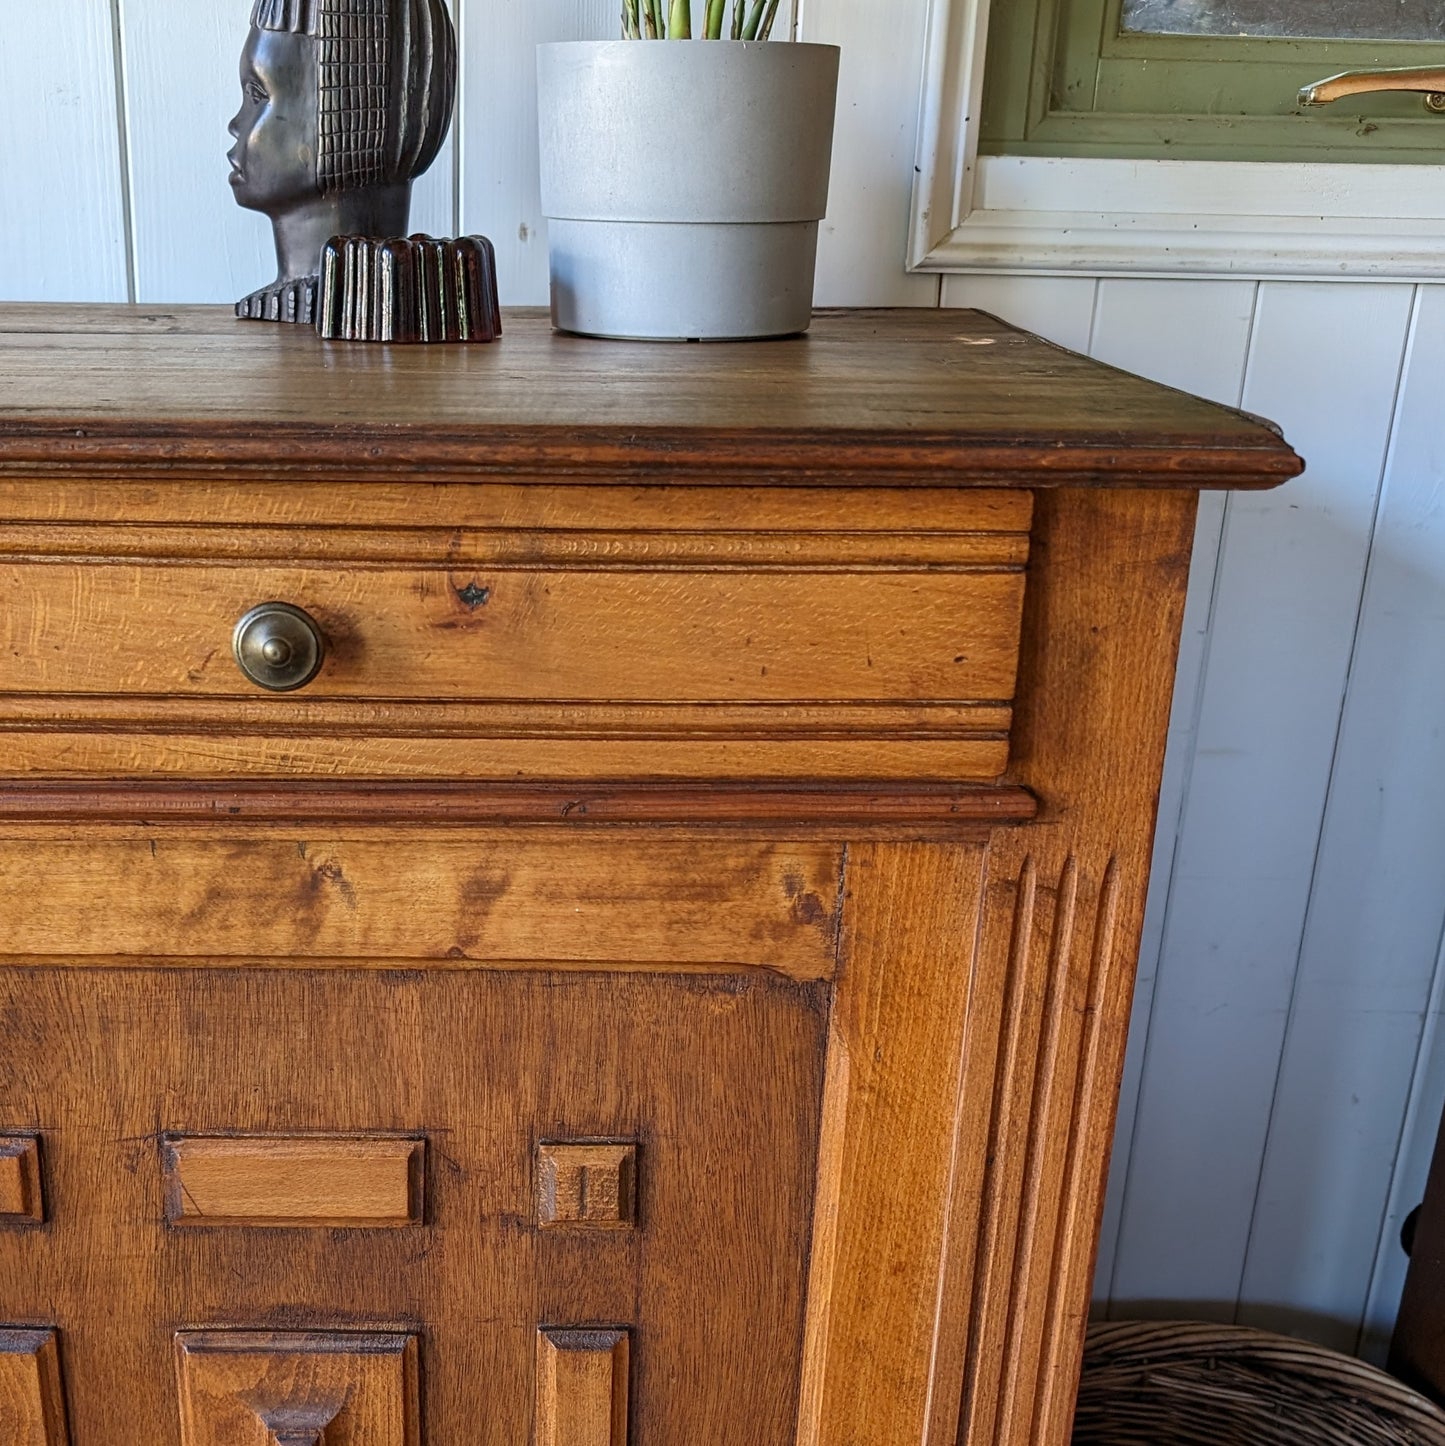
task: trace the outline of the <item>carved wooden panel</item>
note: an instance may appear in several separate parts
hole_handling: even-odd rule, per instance
[[[174,1330],[403,1331],[425,1335],[422,1414],[427,1446],[529,1446],[534,1428],[539,1325],[627,1325],[633,1329],[632,1413],[638,1442],[745,1446],[789,1442],[796,1417],[810,1215],[830,985],[760,971],[722,975],[482,968],[69,967],[0,966],[0,1012],[9,1030],[0,1057],[0,1119],[47,1119],[43,1149],[52,1220],[44,1229],[0,1229],[0,1322],[63,1321],[68,1415],[76,1446],[178,1446]],[[194,1141],[225,1135],[313,1140],[363,1128],[392,1137],[426,1136],[427,1174],[424,1218],[410,1228],[259,1229],[168,1224],[157,1129]],[[642,1189],[634,1228],[538,1227],[537,1141],[637,1141]],[[420,854],[451,837],[442,831],[397,844]],[[560,890],[572,850],[557,841],[551,852]],[[621,854],[639,845],[620,834],[609,845]],[[723,916],[728,883],[713,881]],[[598,947],[628,948],[623,931]]]
[[[544,1329],[539,1333],[538,1342],[535,1446],[628,1446],[630,1342],[625,1329],[586,1330]]]
[[[52,1331],[0,1329],[0,1446],[66,1446],[67,1436],[57,1341]]]
[[[166,1183],[166,1216],[172,1225],[199,1225],[403,1227],[419,1223],[422,1217],[425,1143],[417,1138],[233,1137],[172,1137],[163,1141],[162,1154]]]
[[[0,1136],[0,1226],[27,1223],[38,1223],[44,1220],[44,1209],[39,1140],[31,1135]]]
[[[418,1337],[406,1334],[238,1332],[187,1332],[176,1336],[182,1446],[421,1446]]]
[[[572,1225],[598,1229],[626,1229],[635,1222],[637,1154],[635,1143],[587,1144],[545,1143],[538,1148],[538,1219],[543,1226]]]

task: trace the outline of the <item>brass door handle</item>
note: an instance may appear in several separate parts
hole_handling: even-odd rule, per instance
[[[1345,72],[1304,87],[1300,92],[1299,101],[1302,106],[1320,105],[1357,95],[1385,92],[1421,93],[1425,104],[1431,112],[1445,114],[1445,67],[1430,68],[1405,68]]]
[[[261,687],[274,692],[289,692],[303,687],[317,675],[325,656],[325,638],[320,627],[310,615],[300,608],[283,602],[268,602],[251,609],[237,623],[233,636],[233,652],[239,668],[248,679]]]

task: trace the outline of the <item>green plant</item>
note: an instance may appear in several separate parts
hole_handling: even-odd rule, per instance
[[[731,19],[729,25],[729,0],[699,0],[703,15],[700,39],[770,40],[780,6],[780,0],[731,0]],[[693,39],[692,0],[623,0],[622,25],[624,39]]]

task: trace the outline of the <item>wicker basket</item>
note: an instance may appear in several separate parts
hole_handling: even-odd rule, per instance
[[[1393,1378],[1361,1362],[1310,1344],[1243,1328],[1193,1323],[1147,1323],[1102,1324],[1090,1330],[1074,1438],[1075,1446],[1445,1446],[1445,1413]]]

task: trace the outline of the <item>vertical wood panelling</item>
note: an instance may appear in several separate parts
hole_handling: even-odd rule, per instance
[[[1440,427],[1442,381],[1445,377],[1445,288],[1421,294],[1401,396],[1397,429],[1381,500],[1319,855],[1243,1286],[1242,1319],[1268,1326],[1288,1325],[1299,1311],[1318,1318],[1322,1339],[1341,1349],[1354,1350],[1431,990],[1445,909],[1445,857],[1439,820],[1445,816],[1445,752],[1439,735],[1445,715],[1445,431]]]
[[[800,39],[843,46],[839,103],[829,210],[820,235],[817,299],[821,305],[937,305],[939,295],[938,277],[906,274],[904,266],[917,139],[919,79],[923,70],[926,6],[917,3],[894,5],[844,0],[802,0]]]
[[[1201,684],[1227,500],[1225,492],[1201,494],[1159,813],[1131,1029],[1097,1271],[1101,1293],[1112,1279],[1129,1155],[1137,1109],[1169,888],[1180,821],[1192,769]],[[1238,405],[1243,392],[1259,287],[1247,282],[1102,280],[1092,325],[1091,354],[1103,361],[1229,405]]]
[[[1437,1142],[1439,1123],[1445,1110],[1445,937],[1440,949],[1437,954],[1434,991],[1426,1018],[1410,1101],[1404,1119],[1400,1150],[1395,1164],[1391,1195],[1377,1248],[1375,1269],[1365,1306],[1359,1353],[1383,1366],[1387,1356],[1409,1264],[1402,1247],[1401,1229],[1406,1218],[1423,1200]]]
[[[1253,1214],[1286,1019],[1289,1013],[1375,507],[1394,410],[1413,291],[1412,287],[1273,283],[1261,289],[1244,405],[1281,423],[1312,464],[1304,478],[1276,492],[1232,500],[1226,529],[1190,792],[1181,825],[1123,1213],[1113,1295],[1126,1309],[1153,1308],[1232,1318]]]
[[[137,299],[144,303],[231,302],[274,279],[276,266],[269,221],[236,205],[228,183],[229,121],[239,107],[238,60],[247,31],[248,0],[222,5],[178,5],[172,0],[121,0],[123,58],[128,104],[128,150],[132,201]],[[413,229],[451,234],[454,169],[450,139],[436,163],[414,188]]]
[[[1090,277],[979,276],[946,276],[943,281],[942,303],[946,307],[972,307],[987,311],[1072,350],[1087,352],[1090,347],[1099,282]]]
[[[462,112],[465,130],[461,161],[461,211],[463,232],[487,234],[496,247],[500,295],[504,305],[542,305],[548,300],[547,237],[539,200],[535,46],[546,41],[614,38],[618,31],[620,8],[613,0],[551,0],[545,4],[507,0],[468,0],[462,35]]]
[[[0,221],[0,299],[43,301],[124,301],[127,297],[125,214],[111,0],[49,0],[40,4],[0,1]]]

